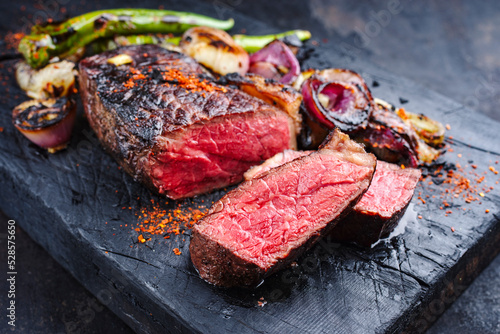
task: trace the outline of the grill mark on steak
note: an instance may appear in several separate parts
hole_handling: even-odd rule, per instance
[[[295,147],[293,121],[287,114],[243,92],[214,83],[204,69],[190,57],[152,45],[126,47],[86,58],[80,62],[80,91],[88,120],[106,150],[111,153],[128,173],[154,190],[175,199],[192,196],[241,181],[244,172],[250,167],[285,149]],[[198,144],[194,132],[201,126],[216,140],[215,151]],[[131,64],[116,66],[106,61],[119,54],[128,54],[134,60]],[[216,151],[225,140],[229,140],[233,145],[224,154]],[[205,163],[204,167],[220,169],[220,174],[195,165],[198,160]],[[252,136],[238,133],[238,128],[245,128]],[[184,184],[187,188],[175,189],[175,184]],[[190,179],[197,180],[196,184],[187,185]],[[201,173],[207,177],[198,177],[194,173]],[[189,140],[195,144],[185,146]],[[258,152],[251,151],[253,146]]]
[[[242,184],[213,205],[208,214],[194,227],[190,245],[191,258],[201,277],[211,283],[220,286],[255,286],[264,278],[292,262],[299,256],[333,228],[340,218],[349,212],[369,186],[375,169],[376,160],[374,156],[365,152],[362,147],[349,139],[346,135],[336,129],[322,149],[272,169]]]

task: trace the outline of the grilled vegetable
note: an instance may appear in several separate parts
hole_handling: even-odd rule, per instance
[[[180,12],[165,10],[141,9],[112,9],[92,12],[69,19],[61,23],[49,23],[42,25],[37,25],[33,27],[30,35],[24,37],[19,44],[19,50],[24,56],[29,65],[35,68],[45,66],[51,58],[69,56],[98,38],[109,38],[115,35],[124,35],[148,33],[181,33],[195,26],[206,26],[226,30],[232,28],[235,21],[231,19],[223,21],[192,13]]]
[[[233,38],[235,42],[244,48],[248,52],[253,53],[263,48],[268,44],[277,39],[282,39],[291,36],[295,36],[301,41],[307,40],[311,38],[311,32],[304,30],[293,30],[285,32],[276,34],[256,36],[251,36],[240,34],[234,35]]]
[[[377,103],[370,117],[368,125],[365,130],[356,133],[355,139],[365,144],[379,159],[390,162],[402,164],[411,167],[417,167],[418,165],[431,163],[439,156],[439,152],[425,143],[417,134],[410,124],[405,123],[392,109],[392,106],[382,101],[384,103]]]
[[[368,120],[373,108],[373,100],[370,92],[363,80],[357,73],[351,71],[339,69],[330,69],[321,71],[313,75],[307,80],[302,85],[301,91],[304,99],[304,106],[310,117],[328,129],[333,129],[337,127],[341,130],[348,133],[354,133],[366,127]]]
[[[400,108],[395,111],[405,122],[409,122],[421,139],[422,139],[428,144],[432,146],[437,146],[443,143],[444,139],[445,131],[445,127],[440,123],[422,114],[416,114],[406,111],[402,108]]]
[[[249,64],[249,56],[247,52],[233,40],[231,36],[225,32],[221,30],[208,27],[194,27],[185,32],[179,44],[183,52],[197,60],[200,63],[217,73],[223,75],[235,72],[242,75],[247,72]]]
[[[48,150],[51,154],[59,150],[65,148],[70,138],[76,115],[76,107],[75,102],[70,98],[66,97],[62,97],[58,99],[53,98],[41,101],[35,100],[26,101],[15,108],[12,115],[14,125],[24,136],[37,145]]]
[[[417,114],[409,112],[402,108],[397,109],[391,104],[379,98],[374,98],[375,102],[382,107],[386,109],[392,109],[407,125],[411,127],[424,142],[432,146],[438,146],[444,142],[445,127],[441,123],[430,118],[422,114]]]
[[[269,79],[274,79],[284,84],[291,84],[296,80],[300,73],[300,65],[296,57],[287,45],[281,41],[277,40],[276,39],[262,49],[251,55],[249,72],[261,75]]]
[[[22,61],[16,65],[16,79],[20,87],[26,92],[29,97],[36,99],[46,99],[52,97],[56,97],[65,96],[71,93],[75,82],[74,63],[67,61],[63,61],[50,64],[40,70],[32,69],[26,62]]]
[[[119,47],[131,45],[135,45],[154,44],[158,45],[169,50],[181,52],[182,50],[178,47],[181,37],[172,37],[172,35],[164,35],[160,34],[148,35],[140,34],[142,35],[115,36],[109,39],[100,39],[94,42],[89,45],[91,55],[99,53],[106,51],[113,50]]]

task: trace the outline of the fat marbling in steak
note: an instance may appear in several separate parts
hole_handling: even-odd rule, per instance
[[[86,58],[80,62],[80,92],[88,121],[103,145],[129,174],[159,193],[174,199],[192,196],[239,182],[248,168],[284,150],[295,146],[295,136],[294,121],[284,112],[237,89],[216,84],[201,66],[188,56],[153,45],[125,47]],[[126,55],[117,60],[116,55]]]

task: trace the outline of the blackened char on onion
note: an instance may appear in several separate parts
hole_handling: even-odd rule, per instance
[[[305,110],[311,118],[330,130],[336,127],[346,133],[353,134],[364,129],[368,123],[368,119],[374,107],[371,92],[360,75],[352,71],[343,69],[329,69],[320,71],[304,82],[301,89],[304,99]]]

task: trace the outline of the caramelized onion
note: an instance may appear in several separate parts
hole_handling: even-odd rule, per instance
[[[340,81],[334,81],[324,82],[320,75],[315,75],[302,84],[302,92],[306,109],[312,118],[330,130],[337,127],[341,130],[348,133],[353,133],[365,127],[372,108],[371,95],[366,94],[359,84],[350,82]]]
[[[51,153],[55,152],[66,147],[66,145],[70,138],[76,115],[76,106],[74,102],[71,98],[63,97],[58,99],[38,100],[33,100],[27,101],[14,108],[13,113],[13,123],[18,130],[28,139],[40,147],[45,148]]]
[[[269,79],[275,79],[278,77],[280,82],[284,84],[292,84],[300,74],[300,65],[297,59],[289,47],[283,42],[279,40],[274,40],[265,47],[250,56],[250,65],[249,72],[261,75]],[[263,63],[271,64],[271,66],[262,64]]]

